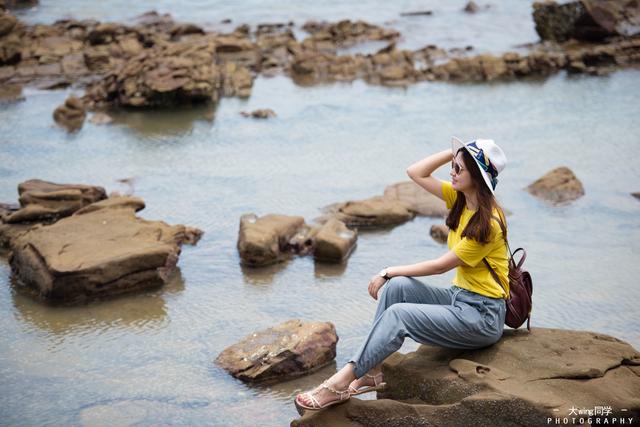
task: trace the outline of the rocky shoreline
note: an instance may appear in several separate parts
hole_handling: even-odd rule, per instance
[[[472,55],[473,47],[445,50],[433,45],[414,50],[398,49],[396,45],[401,36],[398,31],[361,21],[308,22],[300,27],[310,35],[302,40],[296,38],[293,31],[295,24],[260,24],[254,28],[242,24],[229,34],[207,31],[195,24],[176,22],[168,15],[149,12],[139,16],[135,25],[104,23],[93,20],[62,20],[50,25],[27,25],[17,20],[0,2],[0,85],[13,88],[6,96],[19,97],[16,93],[22,85],[33,85],[48,90],[72,85],[86,91],[79,106],[92,110],[126,107],[133,108],[155,108],[206,102],[216,103],[223,97],[250,97],[254,79],[259,75],[285,74],[301,85],[360,79],[375,85],[404,86],[423,81],[487,81],[549,74],[563,70],[574,73],[602,74],[621,67],[636,66],[640,61],[639,6],[628,5],[626,9],[611,1],[598,4],[590,0],[570,2],[572,13],[567,12],[569,5],[559,6],[551,2],[534,4],[533,16],[541,42],[527,46],[529,53],[506,52],[501,55]],[[384,41],[387,46],[372,54],[339,54],[340,49],[366,41]]]

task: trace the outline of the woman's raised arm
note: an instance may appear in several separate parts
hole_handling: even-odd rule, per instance
[[[443,200],[442,187],[442,181],[430,175],[441,166],[451,161],[453,157],[451,150],[445,150],[441,152],[433,154],[411,165],[407,170],[407,175],[415,182],[426,190],[433,194]]]

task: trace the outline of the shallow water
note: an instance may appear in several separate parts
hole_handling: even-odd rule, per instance
[[[638,151],[640,128],[637,98],[640,72],[626,69],[604,77],[554,75],[547,79],[490,84],[421,83],[404,90],[376,87],[360,82],[301,88],[285,77],[257,78],[250,100],[224,99],[216,109],[214,121],[207,121],[208,109],[119,114],[112,126],[95,126],[87,121],[79,133],[70,136],[53,125],[51,113],[73,90],[49,91],[27,90],[24,102],[0,105],[0,202],[17,200],[16,184],[30,178],[101,185],[109,191],[132,191],[117,180],[132,177],[134,193],[147,202],[142,217],[203,228],[205,234],[196,247],[184,246],[179,264],[180,271],[161,289],[79,307],[50,307],[34,300],[14,285],[6,259],[0,259],[0,419],[8,425],[284,425],[298,416],[291,402],[295,393],[321,381],[349,359],[367,332],[376,304],[365,291],[369,277],[384,266],[410,263],[439,256],[446,248],[430,239],[429,228],[438,219],[418,218],[394,229],[360,233],[357,248],[345,265],[322,265],[304,257],[263,269],[241,268],[235,246],[240,215],[247,212],[296,214],[310,221],[329,203],[381,194],[385,186],[406,179],[405,167],[426,155],[448,147],[449,137],[491,137],[503,146],[510,161],[497,189],[500,201],[512,214],[509,219],[511,244],[528,248],[527,266],[535,280],[533,326],[593,330],[613,335],[640,348],[639,277],[640,202],[628,194],[639,190],[640,167],[633,157]],[[340,338],[336,363],[308,377],[268,387],[246,386],[215,367],[211,361],[224,349],[250,333],[293,318],[334,322]],[[233,16],[237,22],[262,22],[287,18],[300,22],[311,16],[364,18],[375,22],[396,19],[399,6],[311,6],[280,10],[277,3],[237,11],[230,2],[217,4],[221,17]],[[521,189],[557,165],[568,165],[583,182],[587,195],[570,205],[552,208]],[[99,4],[77,8],[79,17],[123,19],[151,7],[116,2],[112,8]],[[192,0],[179,8],[162,1],[158,9],[195,22],[205,3]],[[51,4],[25,13],[30,20],[51,21],[67,12]],[[274,109],[279,117],[267,121],[245,119],[237,113],[265,107]],[[425,279],[436,286],[447,286],[453,274]],[[507,27],[516,23],[497,14],[490,25]],[[485,40],[486,49],[502,49],[506,41]],[[428,3],[407,2],[405,10],[429,9]],[[510,40],[533,41],[536,34],[513,34]],[[408,340],[403,351],[416,347]],[[462,38],[474,38],[469,29]]]

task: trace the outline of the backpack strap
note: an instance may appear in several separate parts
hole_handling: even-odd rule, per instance
[[[503,221],[499,216],[494,215],[493,218],[497,221],[501,228],[503,234],[503,238],[507,247],[508,253],[508,263],[511,263],[515,265],[511,251],[508,243],[507,236],[507,231]],[[499,277],[495,271],[490,265],[487,259],[483,258],[485,264],[496,281],[502,288],[505,294],[505,296],[509,294],[506,289]]]
[[[508,293],[506,289],[501,281],[499,277],[493,268],[491,267],[486,258],[483,258],[483,260],[485,264],[489,270],[493,277],[500,285],[504,291],[506,296]]]

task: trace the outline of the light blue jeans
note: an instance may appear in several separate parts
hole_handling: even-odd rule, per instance
[[[420,343],[459,349],[473,349],[488,346],[498,341],[502,336],[506,312],[506,305],[504,299],[487,297],[458,287],[442,288],[431,286],[411,277],[396,276],[390,279],[379,292],[379,303],[371,330],[360,348],[350,360],[355,366],[355,374],[359,378],[401,347],[406,336]]]

